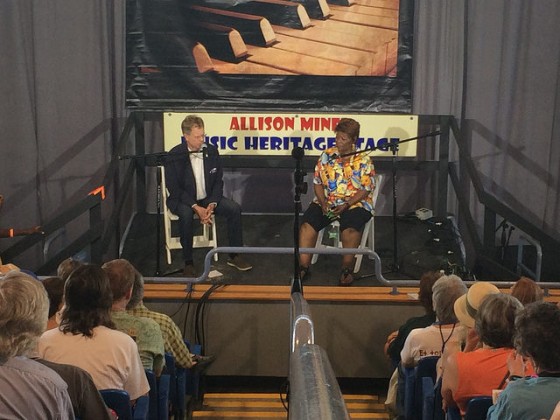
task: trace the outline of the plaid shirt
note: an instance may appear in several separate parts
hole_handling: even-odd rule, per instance
[[[164,341],[164,347],[166,352],[170,352],[174,357],[176,364],[181,367],[190,368],[193,366],[193,360],[188,348],[184,342],[182,335],[178,327],[168,315],[152,311],[151,311],[141,303],[134,308],[126,311],[135,316],[151,318],[159,324]]]

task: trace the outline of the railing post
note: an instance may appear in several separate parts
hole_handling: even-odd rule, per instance
[[[102,219],[101,208],[101,200],[89,209],[89,218],[90,230],[95,230],[93,229],[103,223]],[[100,235],[92,241],[90,246],[91,258],[92,263],[100,264],[102,261],[103,252],[102,249],[102,241]]]
[[[437,201],[436,216],[443,218],[447,217],[448,178],[449,148],[449,135],[450,131],[449,116],[442,116],[440,119],[440,137],[439,148],[438,171]]]
[[[140,213],[146,213],[146,178],[145,161],[142,159],[135,159],[136,171],[136,207]],[[134,111],[135,121],[135,156],[143,156],[145,153],[145,137],[144,116],[143,112]]]

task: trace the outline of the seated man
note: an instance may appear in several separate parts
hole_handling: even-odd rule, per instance
[[[45,329],[49,304],[46,292],[40,283],[26,274],[14,271],[7,274],[0,282],[0,390],[0,414],[4,418],[41,419],[75,419],[66,384],[57,373],[29,358],[36,346],[39,337]]]
[[[204,124],[203,120],[195,115],[189,115],[183,121],[181,127],[186,143],[178,145],[170,150],[165,166],[165,178],[169,194],[167,205],[170,211],[179,216],[180,238],[185,264],[183,275],[187,277],[197,277],[193,263],[193,216],[197,214],[202,224],[210,224],[212,215],[223,216],[227,219],[227,225],[229,245],[233,247],[243,247],[241,209],[236,202],[223,196],[223,173],[218,149],[214,146],[205,143]],[[236,268],[241,271],[248,271],[253,267],[237,254],[231,254],[227,264]]]
[[[110,314],[112,303],[112,294],[109,281],[106,274],[100,267],[90,264],[86,264],[73,271],[65,284],[64,295],[64,306],[62,310],[59,327],[45,332],[39,340],[38,351],[39,356],[49,361],[77,366],[88,372],[92,377],[97,389],[122,389],[128,392],[131,402],[148,393],[149,386],[136,344],[132,338],[116,329]]]
[[[299,232],[300,244],[301,248],[311,248],[315,246],[319,232],[337,218],[340,223],[341,238],[344,248],[357,248],[360,244],[363,228],[372,216],[373,206],[373,191],[375,187],[373,183],[374,168],[368,155],[364,154],[349,155],[356,151],[356,142],[359,136],[360,124],[355,120],[348,118],[342,118],[335,128],[336,138],[336,146],[325,151],[321,155],[316,165],[313,179],[315,198],[303,215],[302,224]],[[339,285],[348,286],[353,282],[352,269],[354,255],[342,255],[342,269]],[[312,256],[308,254],[300,254],[300,280],[304,280],[308,274]]]
[[[159,325],[152,319],[130,315],[126,311],[126,307],[131,297],[136,270],[127,260],[121,259],[117,259],[104,264],[102,267],[108,276],[112,291],[113,297],[113,303],[111,313],[111,317],[118,330],[127,334],[135,340],[144,368],[153,370],[157,377],[160,375],[165,363],[164,354],[164,344],[161,331]]]
[[[193,368],[201,370],[209,365],[216,358],[213,356],[204,356],[191,354],[183,339],[182,335],[178,327],[168,315],[150,310],[143,305],[144,289],[144,283],[142,275],[135,269],[134,283],[131,297],[127,306],[127,312],[133,316],[150,318],[159,324],[163,336],[165,351],[171,353],[175,360],[176,365],[183,368]]]

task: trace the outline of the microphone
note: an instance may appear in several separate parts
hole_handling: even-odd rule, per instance
[[[301,147],[298,146],[293,148],[292,153],[291,153],[293,158],[297,160],[301,160],[303,158],[304,154],[304,149]]]
[[[201,151],[202,151],[203,158],[206,158],[208,156],[207,145],[206,143],[203,143],[201,147]]]

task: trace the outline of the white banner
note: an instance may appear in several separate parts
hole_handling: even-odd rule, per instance
[[[414,115],[397,115],[331,114],[245,113],[195,113],[204,120],[205,126],[206,142],[216,146],[222,155],[289,156],[294,147],[302,147],[307,155],[318,155],[327,148],[334,146],[335,142],[334,129],[341,118],[347,117],[352,118],[359,122],[361,127],[357,144],[360,150],[382,147],[388,143],[401,141],[418,136],[418,117]],[[169,150],[182,141],[181,122],[189,113],[164,113],[164,150]],[[398,147],[398,156],[403,157],[416,157],[416,140],[404,143]],[[391,151],[374,150],[371,156],[391,156]]]

